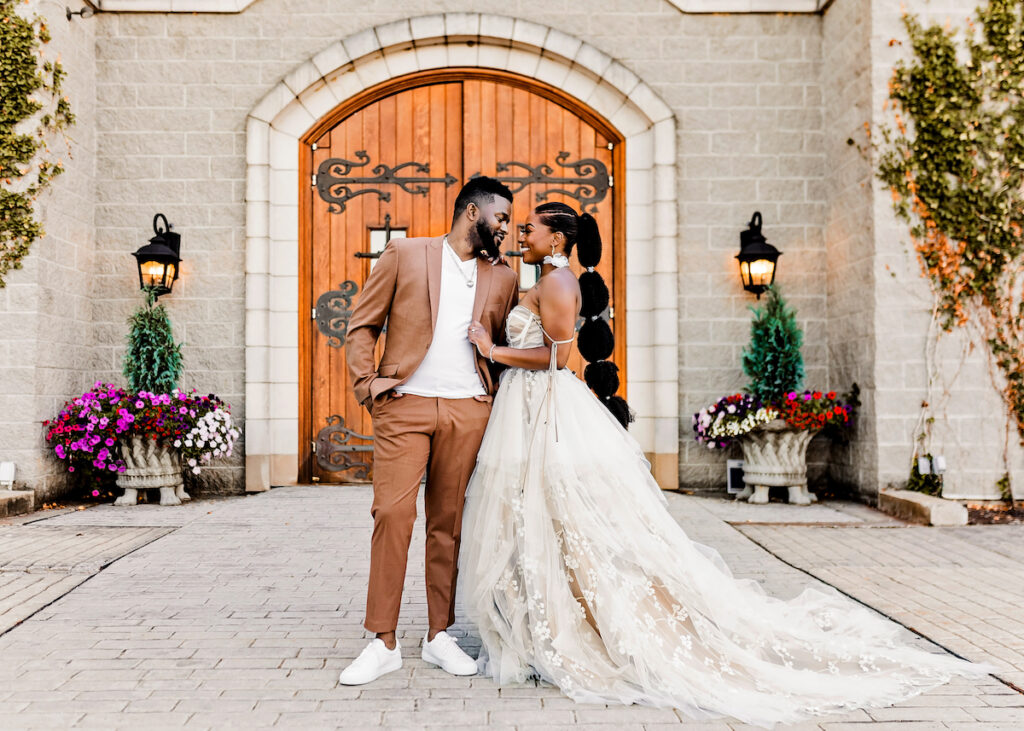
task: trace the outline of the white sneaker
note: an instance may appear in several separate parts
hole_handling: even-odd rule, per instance
[[[339,677],[339,683],[345,685],[360,685],[368,683],[387,673],[400,669],[402,665],[402,659],[399,645],[396,638],[396,648],[390,651],[381,639],[375,638],[364,649],[357,658],[342,671]]]
[[[424,637],[422,652],[422,659],[426,662],[440,667],[450,674],[458,676],[468,676],[475,675],[478,670],[476,661],[463,652],[454,638],[449,635],[444,631],[440,631],[435,636],[433,641],[428,641],[429,633]]]

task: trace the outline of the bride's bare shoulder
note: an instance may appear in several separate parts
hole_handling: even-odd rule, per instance
[[[573,272],[567,268],[562,268],[551,272],[540,280],[537,284],[538,293],[542,296],[562,296],[579,292],[579,284],[578,280]]]
[[[537,287],[538,299],[545,305],[563,305],[573,306],[578,302],[580,295],[580,289],[578,280],[568,268],[554,271],[542,278]]]

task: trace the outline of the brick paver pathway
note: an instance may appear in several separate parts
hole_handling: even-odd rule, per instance
[[[1024,689],[1024,539],[1024,531],[1015,526],[969,526],[961,528],[931,528],[907,525],[898,529],[759,525],[738,527],[746,535],[782,559],[849,594],[966,658],[992,663],[1001,669],[997,676]]]
[[[143,528],[6,525],[0,527],[0,632],[8,630],[82,583],[105,566],[135,549],[167,534],[171,528]]]
[[[366,643],[362,620],[370,529],[368,488],[280,488],[261,495],[187,507],[189,519],[172,532],[128,554],[0,637],[0,729],[91,727],[114,728],[332,728],[466,728],[573,729],[743,728],[733,722],[692,723],[665,709],[576,705],[553,688],[531,684],[498,689],[488,678],[454,678],[418,660],[426,616],[422,572],[422,523],[418,526],[407,576],[400,635],[406,666],[372,685],[356,688],[337,687],[337,673]],[[898,719],[907,731],[938,729],[1019,729],[1024,722],[1024,696],[994,678],[950,684],[891,709],[853,713],[800,726],[834,731],[885,728]],[[792,596],[814,579],[768,553],[718,517],[697,498],[669,495],[670,509],[695,539],[716,546],[740,576],[758,578],[773,595]],[[111,509],[59,516],[59,526],[113,525],[121,514],[140,529],[139,514]],[[453,630],[472,651],[480,642],[462,620]],[[173,507],[158,514],[173,522]]]
[[[141,505],[129,508],[101,504],[81,513],[72,508],[53,512],[46,511],[0,519],[0,633],[5,632],[87,580],[112,562],[208,512],[215,503],[201,500],[169,512],[156,505]]]

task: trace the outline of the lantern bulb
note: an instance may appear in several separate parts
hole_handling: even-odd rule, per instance
[[[773,263],[767,260],[756,260],[750,263],[750,278],[753,283],[767,286],[771,284],[772,274],[774,268]]]

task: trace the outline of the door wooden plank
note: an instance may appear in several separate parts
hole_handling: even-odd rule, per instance
[[[414,148],[415,123],[414,108],[415,90],[407,90],[396,95],[396,135],[394,143],[396,161],[405,161],[416,160]],[[393,226],[406,229],[410,236],[417,235],[412,227],[414,216],[414,203],[421,197],[404,195],[394,199],[392,222]]]
[[[374,192],[363,196],[361,214],[358,218],[354,215],[351,229],[353,238],[348,245],[345,258],[347,278],[355,282],[362,294],[368,268],[366,259],[356,258],[355,253],[367,253],[370,249],[370,227],[382,226],[383,219],[382,207],[388,205]],[[387,101],[382,100],[367,107],[362,122],[361,148],[366,150],[371,162],[365,175],[374,175],[372,168],[378,165],[392,166],[396,163],[387,144],[381,142],[387,133],[387,126],[393,123],[393,114],[388,114]],[[344,390],[338,395],[340,403],[344,403],[344,418],[349,428],[361,434],[372,435],[372,427],[366,410],[360,406],[356,400],[347,371],[347,367],[342,361],[340,369],[345,373]],[[354,461],[370,463],[372,477],[372,452],[353,453]],[[351,444],[368,445],[373,443],[366,440],[350,439]],[[394,198],[393,186],[379,186]],[[347,480],[352,479],[352,470],[343,476]]]
[[[430,111],[431,96],[429,87],[421,87],[413,90],[413,124],[412,131],[413,159],[419,162],[426,162],[430,161],[431,145],[431,115]],[[410,236],[414,237],[430,235],[430,201],[428,196],[412,196],[412,214],[410,220]]]
[[[531,164],[530,123],[530,94],[522,89],[512,89],[510,110],[511,124],[508,129],[509,138],[511,142],[508,158],[500,158],[502,162],[513,161]],[[531,186],[527,186],[514,194],[514,207],[517,225],[523,225],[533,206]],[[519,166],[513,166],[509,172],[521,176],[526,171]]]
[[[361,289],[362,282],[353,263],[357,261],[352,254],[362,249],[361,222],[366,201],[373,194],[353,197],[346,202],[344,211],[333,215],[334,220],[330,259],[332,290],[347,281],[355,281]],[[347,408],[348,375],[344,357],[344,348],[329,348],[326,357],[327,385],[321,397],[322,401],[321,427],[327,423],[327,418],[336,415],[342,418],[346,427],[353,428],[353,415]],[[368,150],[364,133],[365,118],[371,111],[368,107],[351,115],[338,130],[341,140],[333,156],[356,161],[356,152],[363,150],[371,155],[371,164],[365,167],[353,169],[349,175],[358,176],[367,175],[374,162],[375,150]],[[347,481],[353,478],[350,471],[321,470],[320,477],[323,482]]]
[[[508,118],[509,110],[498,108],[497,91],[497,84],[490,81],[476,81],[479,90],[478,95],[479,117],[476,118],[476,126],[466,125],[466,138],[478,137],[479,159],[479,170],[484,174],[493,176],[496,171],[498,141],[502,133],[498,126],[499,117],[503,122]],[[494,130],[494,136],[484,134],[488,130]]]
[[[493,81],[487,81],[484,85],[484,97],[486,104],[481,120],[483,127],[479,134],[486,135],[486,130],[493,130],[493,136],[487,135],[483,147],[485,155],[484,166],[485,174],[498,175],[496,168],[498,162],[506,162],[514,159],[515,120],[514,115],[514,91],[512,87],[498,84]],[[511,224],[510,228],[511,240],[507,240],[504,250],[518,250],[517,239],[518,226],[524,218],[521,205],[514,199],[511,214]],[[513,267],[518,275],[521,270],[521,259],[512,256]]]
[[[467,142],[464,132],[463,103],[464,83],[445,84],[445,144],[444,167],[433,174],[438,177],[450,174],[456,177],[456,182],[450,186],[438,184],[434,186],[443,191],[444,199],[440,222],[438,221],[436,231],[442,233],[450,230],[454,204],[465,178],[463,171],[464,163],[464,153]]]
[[[367,220],[376,216],[378,205],[376,193],[368,193],[351,199],[351,208],[343,215],[346,220],[344,245],[335,249],[335,268],[345,280],[355,281],[361,293],[364,282],[362,278],[362,261],[353,255],[368,248]],[[382,163],[376,140],[379,134],[379,104],[374,103],[363,109],[348,131],[349,150],[365,150],[370,162],[356,174],[363,176],[373,176],[373,167]],[[335,387],[332,391],[332,404],[337,408],[348,402],[349,390]],[[351,429],[354,423],[361,423],[361,415],[358,409],[339,414],[345,421],[346,426]],[[350,481],[354,479],[353,470],[332,473],[332,481]],[[340,354],[338,371],[347,372],[343,350]],[[351,453],[355,461],[362,462],[365,455],[360,453]],[[335,384],[348,380],[346,376],[333,379]],[[350,439],[348,443],[359,444],[360,440]],[[376,187],[362,184],[359,188]]]
[[[463,83],[463,111],[462,115],[463,141],[463,169],[458,173],[462,179],[460,184],[476,173],[491,175],[494,173],[484,173],[483,149],[484,141],[482,121],[483,113],[483,97],[482,90],[485,82],[478,80],[469,80]]]

